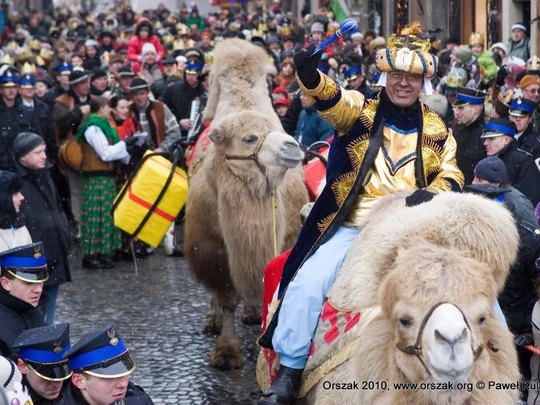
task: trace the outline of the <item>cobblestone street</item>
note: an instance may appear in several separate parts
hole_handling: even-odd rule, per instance
[[[119,262],[114,270],[81,270],[79,258],[74,259],[72,270],[74,281],[61,287],[55,322],[71,322],[71,342],[76,341],[81,335],[110,323],[115,323],[138,364],[138,368],[131,379],[149,393],[155,404],[249,404],[261,394],[255,380],[255,362],[258,351],[255,342],[259,327],[242,325],[237,316],[237,330],[245,349],[246,365],[240,370],[222,371],[211,368],[208,363],[210,351],[214,344],[215,337],[202,335],[202,324],[209,305],[209,296],[204,289],[193,281],[186,262],[180,258],[168,258],[159,251],[149,257],[138,261],[138,276],[134,271],[132,262]]]

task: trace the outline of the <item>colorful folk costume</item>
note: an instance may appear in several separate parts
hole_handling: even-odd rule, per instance
[[[259,404],[287,404],[293,401],[309,354],[311,343],[327,293],[352,243],[358,234],[363,218],[380,198],[388,194],[405,190],[411,190],[410,206],[429,200],[435,194],[447,191],[459,191],[463,185],[463,177],[455,163],[456,142],[439,116],[417,100],[410,107],[400,107],[393,103],[384,87],[376,99],[367,100],[361,92],[345,90],[323,73],[306,71],[307,61],[302,67],[302,49],[295,56],[301,90],[313,101],[321,117],[336,127],[338,136],[334,139],[328,159],[327,184],[314,206],[284,267],[278,294],[277,308],[258,342],[262,347],[273,349],[281,356],[279,372],[273,386],[259,399]],[[431,92],[430,79],[437,73],[437,58],[429,53],[429,40],[419,39],[420,27],[414,24],[388,39],[388,48],[379,50],[376,55],[377,68],[382,72],[380,83],[385,87],[388,72],[400,71],[423,76],[425,92]]]
[[[120,230],[114,227],[111,211],[112,205],[117,192],[114,161],[129,158],[126,148],[125,143],[121,141],[116,131],[106,119],[92,113],[86,122],[80,128],[77,135],[77,140],[81,145],[83,157],[81,168],[84,176],[83,198],[81,218],[82,226],[82,244],[84,259],[82,263],[94,261],[112,254],[121,246]]]

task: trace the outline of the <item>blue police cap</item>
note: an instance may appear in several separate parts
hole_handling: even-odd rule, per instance
[[[73,67],[72,65],[67,63],[68,62],[63,62],[63,63],[57,66],[55,70],[57,74],[65,75],[69,75],[73,69]]]
[[[47,262],[42,241],[26,245],[17,247],[0,253],[0,266],[1,274],[14,277],[23,281],[30,283],[40,283],[44,282],[48,279]]]
[[[19,87],[24,88],[34,88],[36,81],[36,77],[33,75],[28,73],[23,75],[19,78],[18,83]]]
[[[8,67],[2,74],[0,77],[0,85],[3,87],[14,87],[18,85],[18,76],[17,72],[14,68]]]
[[[135,371],[136,365],[123,341],[113,325],[108,325],[100,330],[86,334],[64,354],[64,358],[67,358],[70,366],[74,372],[84,372],[88,374],[103,378],[116,378],[131,374]]]
[[[534,101],[523,98],[520,97],[511,101],[509,110],[509,114],[515,116],[527,116],[533,114],[536,107],[536,103]]]
[[[67,360],[63,358],[64,354],[70,349],[69,328],[69,323],[54,325],[25,330],[20,334],[13,344],[13,348],[19,350],[18,355],[26,364],[30,368],[39,376],[44,379],[50,381],[63,381],[67,379],[73,374]]]
[[[358,75],[362,74],[362,68],[359,66],[352,66],[343,71],[345,72],[344,73],[345,77],[348,80],[353,80],[357,78],[359,76]]]
[[[516,131],[516,127],[514,123],[507,119],[503,118],[491,118],[484,128],[481,138],[489,138],[503,136],[509,136],[514,138]]]
[[[193,62],[189,61],[186,63],[186,67],[185,72],[189,74],[200,74],[204,66],[204,63],[200,62]]]
[[[479,90],[465,87],[458,87],[456,93],[456,100],[452,105],[457,107],[471,104],[472,105],[483,105],[485,101],[487,94]]]

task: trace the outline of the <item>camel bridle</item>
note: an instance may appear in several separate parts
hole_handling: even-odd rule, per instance
[[[402,352],[407,354],[414,355],[417,357],[425,369],[429,376],[433,376],[426,364],[424,359],[421,340],[423,336],[424,330],[430,317],[437,308],[442,305],[449,302],[439,302],[431,307],[431,309],[427,312],[422,321],[415,344],[403,347],[399,344],[396,344],[396,348]],[[471,349],[473,353],[474,359],[476,361],[483,351],[483,345],[481,345],[475,350],[472,344],[472,338],[471,341]],[[460,311],[463,316],[466,326],[469,331],[472,331],[468,319],[460,308],[453,304]],[[497,346],[492,343],[493,342],[488,341],[487,345],[493,352],[497,352],[499,350]]]
[[[258,156],[264,142],[268,136],[269,132],[260,137],[257,143],[253,152],[249,155],[231,155],[225,154],[225,160],[253,160],[263,175],[266,176],[266,169],[260,162]]]

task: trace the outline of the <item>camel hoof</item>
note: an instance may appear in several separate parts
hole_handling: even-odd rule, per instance
[[[222,317],[218,316],[215,314],[207,314],[204,325],[203,329],[203,333],[209,335],[216,335],[216,336],[221,334],[222,326]]]
[[[262,321],[261,315],[257,314],[243,314],[241,319],[243,324],[248,325],[260,325]]]
[[[241,368],[244,364],[244,358],[240,348],[240,344],[237,338],[228,339],[219,337],[216,345],[212,351],[210,358],[210,364],[212,367],[224,370],[235,369]]]

